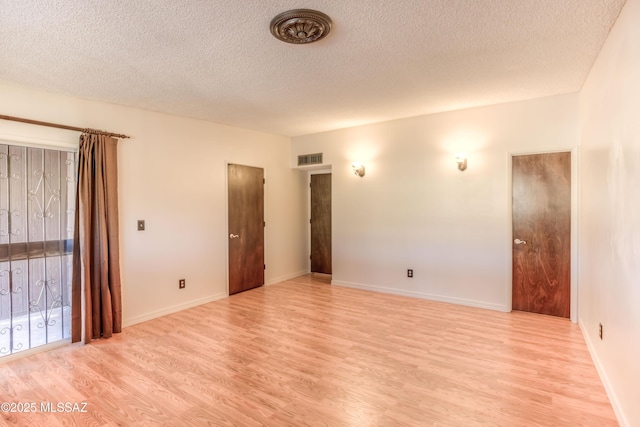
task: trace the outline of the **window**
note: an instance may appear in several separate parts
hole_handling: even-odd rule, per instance
[[[0,356],[4,356],[70,337],[71,315],[70,311],[72,266],[72,249],[75,208],[76,174],[75,153],[69,152],[0,144]]]

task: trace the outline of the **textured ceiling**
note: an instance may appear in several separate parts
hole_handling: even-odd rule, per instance
[[[18,0],[0,0],[0,82],[184,116],[285,135],[294,136],[380,121],[463,108],[578,91],[625,0],[324,0]],[[292,8],[312,8],[328,14],[335,24],[328,37],[311,45],[292,45],[277,40],[269,33],[270,20],[279,13]]]

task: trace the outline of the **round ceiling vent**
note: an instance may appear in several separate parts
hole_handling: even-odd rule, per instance
[[[281,13],[272,19],[270,26],[271,32],[275,37],[285,42],[295,44],[305,44],[314,42],[323,38],[330,32],[332,24],[331,19],[325,14],[317,11],[306,9],[296,9]]]

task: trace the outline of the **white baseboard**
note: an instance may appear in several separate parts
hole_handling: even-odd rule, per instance
[[[228,297],[227,292],[221,293],[211,296],[195,300],[169,307],[149,313],[123,320],[123,327],[127,327],[146,321],[150,320],[170,314],[207,303],[219,300]]]
[[[185,303],[169,307],[149,313],[132,317],[133,318],[123,319],[123,327],[127,327],[146,321],[150,320],[190,308],[200,305],[219,300],[228,297],[228,293],[224,292],[211,296],[195,300]],[[265,286],[274,284],[294,278],[309,273],[306,271],[301,271],[299,272],[293,273],[271,279],[265,283]]]
[[[511,310],[504,305],[496,304],[480,301],[466,299],[439,295],[419,292],[402,290],[391,288],[340,281],[332,280],[331,284],[333,285],[351,288],[371,291],[398,295],[428,300],[455,304],[504,312],[508,312]]]
[[[301,276],[307,274],[309,274],[309,272],[305,270],[306,271],[301,271],[294,273],[292,273],[278,277],[269,279],[265,284],[265,286],[271,285],[285,281]]]
[[[603,385],[619,423],[621,427],[628,427],[630,425],[625,416],[622,408],[615,392],[612,386],[604,368],[596,352],[591,338],[583,326],[584,324],[581,318],[578,319],[578,324],[581,330],[586,343],[587,347]]]

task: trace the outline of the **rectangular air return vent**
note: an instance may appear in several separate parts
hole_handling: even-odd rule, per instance
[[[298,166],[313,165],[322,164],[323,162],[323,153],[314,153],[316,154],[312,154],[300,155],[298,157]]]

